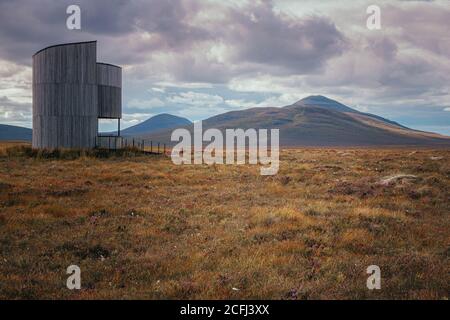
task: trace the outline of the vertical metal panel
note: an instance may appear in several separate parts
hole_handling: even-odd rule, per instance
[[[101,63],[97,63],[97,73],[98,95],[98,118],[121,118],[122,108],[121,100],[122,74],[120,67],[108,64]]]
[[[40,51],[33,56],[33,138],[32,143],[34,148],[94,148],[98,127],[98,97],[96,55],[96,41],[79,43],[59,45],[47,48]]]
[[[122,86],[122,72],[121,67],[109,64],[103,63],[97,63],[97,84],[111,86],[121,88]]]

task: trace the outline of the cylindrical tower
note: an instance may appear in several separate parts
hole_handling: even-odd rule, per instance
[[[98,129],[98,97],[96,51],[96,41],[91,42],[71,43],[48,47],[37,52],[33,57],[33,137],[32,142],[33,148],[94,148]]]

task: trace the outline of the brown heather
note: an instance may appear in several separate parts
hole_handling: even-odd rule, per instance
[[[97,154],[61,152],[54,154],[32,152],[28,147],[2,143],[0,155],[0,299],[90,299],[94,298],[193,299],[328,299],[447,299],[449,294],[450,212],[450,150],[404,149],[289,149],[281,151],[281,166],[278,175],[269,177],[259,176],[259,166],[192,165],[174,166],[168,157],[140,155],[134,152],[103,157]],[[82,290],[69,291],[66,287],[66,268],[74,263],[82,270]],[[379,265],[382,273],[382,289],[371,291],[366,288],[366,267],[373,264]],[[388,177],[401,174],[409,176],[392,178],[388,184],[379,182]]]

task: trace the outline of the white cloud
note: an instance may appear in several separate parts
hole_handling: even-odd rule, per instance
[[[165,93],[165,88],[162,88],[154,87],[150,89],[152,90],[152,91],[160,93]]]
[[[167,98],[168,103],[174,103],[186,105],[192,105],[206,107],[216,106],[222,104],[224,101],[223,97],[216,95],[191,91],[187,92],[183,92],[177,95]]]
[[[161,87],[164,89],[167,87],[172,88],[194,89],[213,88],[212,84],[207,83],[189,82],[176,82],[162,81],[160,82],[156,82],[155,84]]]
[[[240,99],[230,99],[225,101],[228,105],[237,109],[242,109],[260,107],[281,107],[293,104],[305,96],[303,96],[296,94],[281,94],[283,95],[272,96],[264,100],[259,102],[255,101],[251,101]]]
[[[32,118],[31,108],[31,104],[26,102],[22,102],[15,100],[9,98],[5,96],[0,97],[0,123],[30,127]]]
[[[126,105],[130,108],[140,109],[142,110],[155,108],[159,107],[163,107],[165,104],[161,99],[157,98],[152,98],[148,100],[134,99],[130,100]]]

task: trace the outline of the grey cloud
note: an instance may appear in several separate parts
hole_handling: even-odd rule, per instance
[[[172,66],[172,72],[174,76],[178,81],[187,82],[196,82],[200,83],[204,82],[211,83],[225,83],[233,76],[233,66],[215,61],[207,61],[201,52],[197,55],[184,55],[176,60]]]
[[[218,10],[222,13],[221,18],[204,25],[209,31],[192,43],[190,48],[182,48],[182,51],[172,50],[165,64],[165,74],[170,74],[176,81],[195,82],[226,83],[233,78],[243,74],[255,76],[263,74],[279,75],[306,74],[320,71],[331,57],[341,54],[347,47],[347,43],[344,37],[329,19],[323,17],[313,16],[300,19],[295,19],[284,14],[275,12],[271,2],[257,2],[257,3],[237,8],[221,6],[206,8],[211,11]],[[209,50],[215,46],[226,48],[221,56],[211,57]],[[154,70],[162,67],[157,62],[149,65]]]
[[[413,97],[423,99],[431,95],[439,94],[443,96],[449,94],[447,83],[450,81],[450,68],[447,63],[443,65],[430,54],[413,50],[402,50],[397,43],[402,41],[395,35],[386,34],[366,36],[363,40],[352,41],[350,51],[337,59],[330,62],[329,67],[324,73],[310,76],[305,79],[305,83],[312,87],[321,88],[332,90],[339,87],[350,88],[353,96],[360,96],[364,93],[367,99],[389,100],[402,99],[406,97]]]
[[[344,37],[328,19],[317,17],[310,17],[299,20],[274,12],[272,2],[262,2],[238,8],[192,0],[112,1],[78,1],[82,11],[82,31],[67,31],[65,24],[66,15],[65,8],[74,2],[70,0],[56,1],[46,0],[40,1],[6,0],[0,3],[0,40],[3,44],[0,50],[0,57],[23,64],[30,65],[32,53],[45,46],[61,42],[79,41],[96,39],[100,41],[99,55],[120,64],[142,64],[151,59],[154,54],[169,52],[179,60],[171,70],[178,79],[192,81],[217,79],[216,82],[225,82],[236,72],[246,72],[252,69],[261,72],[286,74],[305,73],[311,72],[323,66],[327,59],[342,52],[345,46]],[[197,54],[201,56],[205,52],[198,52],[197,45],[213,45],[220,42],[234,53],[233,61],[193,60],[192,56]],[[224,16],[215,20],[209,19],[207,23],[194,23],[198,15],[212,14],[220,11]],[[239,67],[232,71],[230,64]],[[247,64],[254,64],[253,69]]]
[[[446,2],[444,5],[434,2],[419,2],[417,3],[412,3],[408,6],[398,7],[394,5],[387,5],[383,10],[383,18],[385,27],[391,29],[396,28],[401,32],[400,37],[402,41],[407,42],[414,47],[429,51],[435,54],[448,57],[450,50],[450,31],[449,27],[450,15],[450,2]]]
[[[65,38],[65,21],[66,17],[65,12],[64,1],[58,2],[45,0],[41,1],[20,1],[5,0],[0,3],[0,40],[2,44],[0,48],[0,56],[5,59],[19,63],[29,65],[31,62],[31,55],[43,46],[56,43]]]
[[[208,38],[209,31],[189,24],[190,18],[196,14],[197,6],[194,1],[171,0],[167,1],[159,0],[145,1],[141,0],[129,1],[118,0],[114,1],[105,0],[95,1],[82,0],[75,2],[81,7],[82,31],[74,31],[66,29],[66,7],[75,3],[71,0],[54,1],[48,0],[37,1],[25,0],[5,0],[0,3],[0,40],[2,44],[0,51],[0,57],[23,64],[31,64],[31,54],[43,47],[57,43],[98,39],[103,42],[109,51],[128,52],[128,56],[122,53],[122,62],[129,63],[134,63],[133,56],[139,57],[140,52],[147,53],[151,50],[175,49]],[[143,33],[147,32],[153,36],[148,38],[132,39],[135,41],[126,41],[130,35]]]
[[[373,37],[368,39],[368,42],[366,50],[370,51],[376,56],[383,59],[383,61],[391,61],[395,58],[398,51],[398,47],[396,43],[391,39],[387,37]]]
[[[282,13],[275,13],[271,2],[258,2],[242,11],[238,10],[232,11],[229,18],[230,29],[227,33],[229,42],[236,44],[237,55],[234,60],[252,62],[277,68],[279,72],[286,74],[302,74],[309,73],[321,68],[328,59],[342,53],[346,47],[346,42],[344,37],[330,20],[324,17],[312,16],[300,19],[295,19]]]

